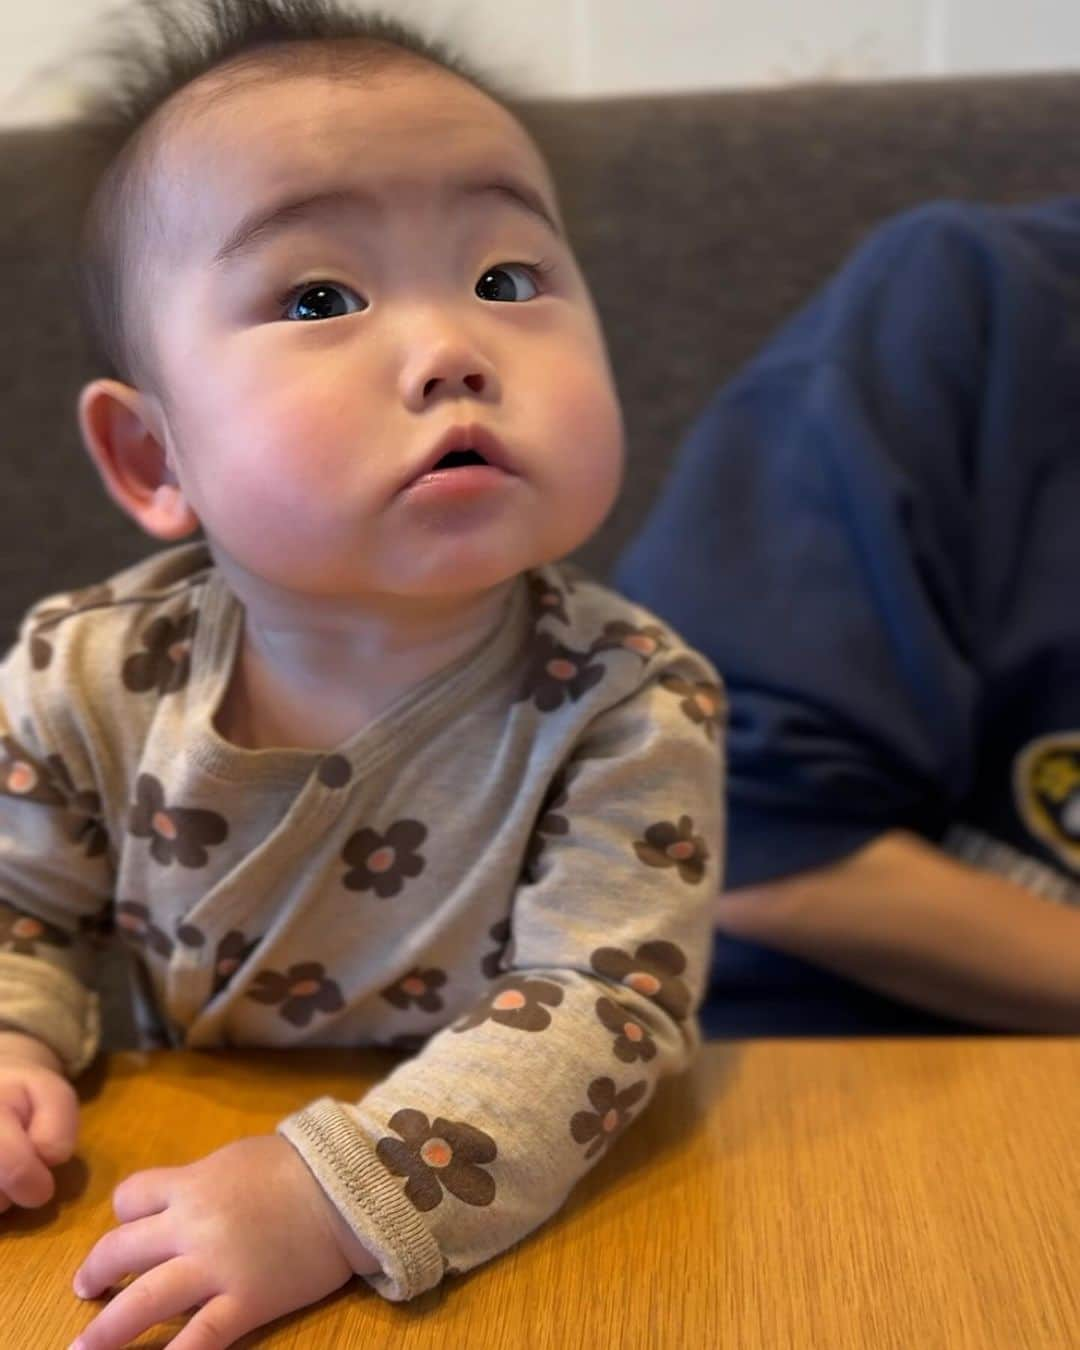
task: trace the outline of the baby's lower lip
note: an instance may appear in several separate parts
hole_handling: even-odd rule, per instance
[[[511,480],[513,476],[491,465],[467,465],[459,467],[432,470],[418,478],[407,486],[406,491],[410,496],[421,494],[426,497],[436,495],[441,498],[471,497],[495,490]]]

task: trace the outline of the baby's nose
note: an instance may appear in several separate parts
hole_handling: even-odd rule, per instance
[[[401,378],[401,393],[403,400],[414,412],[439,399],[468,397],[489,399],[498,396],[498,380],[493,364],[474,344],[463,337],[430,345],[426,350],[417,350],[403,368]]]

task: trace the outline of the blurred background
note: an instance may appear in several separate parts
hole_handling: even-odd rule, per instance
[[[394,0],[380,8],[417,23],[433,35],[461,43],[467,54],[512,81],[524,94],[582,96],[777,84],[1077,68],[1080,63],[1080,0],[854,0],[514,0]],[[119,7],[114,0],[0,0],[0,124],[33,123],[63,118],[71,111],[71,85],[80,53],[94,38],[104,17]]]

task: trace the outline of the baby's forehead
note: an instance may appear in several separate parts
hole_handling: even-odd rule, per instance
[[[171,224],[183,228],[186,220],[200,235],[272,202],[314,191],[346,190],[352,185],[399,184],[418,193],[457,182],[507,178],[547,204],[552,217],[558,210],[552,175],[536,142],[514,114],[478,89],[446,71],[364,83],[303,74],[190,91],[159,136],[155,188]]]

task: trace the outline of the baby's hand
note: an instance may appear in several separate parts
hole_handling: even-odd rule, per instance
[[[46,1204],[54,1194],[55,1184],[50,1168],[68,1160],[73,1154],[77,1141],[79,1110],[77,1094],[69,1081],[59,1073],[31,1059],[5,1055],[0,1060],[0,1214],[14,1206],[35,1208]]]
[[[379,1266],[352,1234],[298,1153],[282,1136],[272,1135],[240,1139],[189,1165],[138,1172],[125,1179],[113,1192],[113,1207],[120,1224],[98,1241],[74,1277],[75,1293],[84,1298],[95,1297],[130,1273],[138,1277],[116,1295],[80,1335],[71,1350],[117,1350],[149,1328],[196,1308],[194,1316],[170,1343],[170,1350],[222,1350],[248,1331],[334,1292],[355,1273],[374,1272]]]

